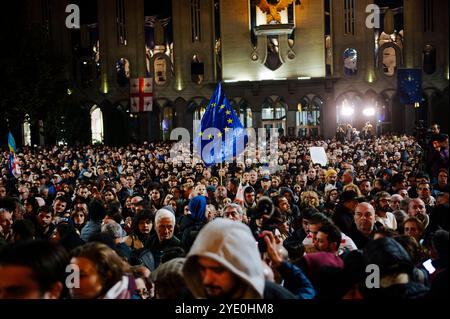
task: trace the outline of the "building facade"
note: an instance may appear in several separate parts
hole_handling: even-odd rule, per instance
[[[278,128],[284,135],[332,137],[340,124],[350,124],[360,130],[367,121],[380,132],[413,133],[420,119],[425,126],[437,121],[448,133],[448,91],[449,69],[447,0],[300,0],[291,1],[223,0],[177,0],[164,4],[157,4],[149,0],[92,0],[86,1],[32,0],[29,7],[30,23],[46,25],[50,33],[54,49],[73,62],[67,75],[71,84],[70,91],[85,119],[83,123],[93,138],[79,143],[99,142],[114,145],[151,140],[168,140],[173,127],[184,127],[192,132],[195,121],[200,119],[217,82],[222,80],[225,92],[246,127]],[[401,104],[397,84],[397,71],[401,68],[422,69],[422,101],[413,105]],[[151,112],[130,113],[130,79],[153,77],[153,107]],[[66,28],[67,7],[70,3],[79,5],[81,18],[80,30]],[[24,126],[23,143],[30,143],[29,132],[37,129]],[[37,136],[33,144],[46,143]],[[265,3],[273,8],[269,12]]]

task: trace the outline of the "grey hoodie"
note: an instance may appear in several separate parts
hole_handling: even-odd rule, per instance
[[[246,287],[243,294],[238,296],[232,296],[241,299],[259,299],[263,298],[265,285],[265,279],[263,271],[263,267],[256,242],[251,232],[249,227],[242,223],[226,219],[218,218],[208,224],[200,231],[188,255],[183,270],[187,286],[192,293],[197,298],[206,298],[199,269],[200,269],[197,261],[198,257],[208,257],[221,264],[239,278]]]

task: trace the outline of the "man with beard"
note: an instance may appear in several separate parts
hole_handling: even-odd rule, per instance
[[[246,213],[248,209],[249,209],[256,206],[256,196],[254,188],[251,186],[246,186],[244,190],[244,213]]]
[[[55,229],[55,225],[52,223],[54,215],[54,209],[50,206],[43,206],[39,208],[37,218],[38,226],[36,230],[36,239],[43,239],[50,240],[53,235]]]
[[[230,299],[295,299],[294,295],[280,286],[265,280],[263,263],[253,236],[248,226],[241,223],[225,219],[216,219],[206,225],[198,235],[187,257],[183,270],[186,281],[186,286],[195,298],[204,298],[225,300]]]
[[[376,194],[374,198],[374,203],[376,211],[376,221],[379,225],[389,229],[396,230],[397,228],[397,224],[395,216],[390,211],[390,205],[391,195],[388,193],[383,191]]]

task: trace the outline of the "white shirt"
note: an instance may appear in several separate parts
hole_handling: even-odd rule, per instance
[[[397,222],[393,213],[389,212],[386,212],[386,217],[384,217],[376,216],[376,222],[378,222],[382,224],[385,228],[387,228],[395,230],[397,229]]]
[[[347,249],[350,251],[356,250],[358,249],[356,245],[352,239],[343,233],[341,231],[341,243],[339,247],[341,249]],[[312,234],[309,233],[303,241],[302,244],[305,246],[310,246],[314,245],[313,241]]]

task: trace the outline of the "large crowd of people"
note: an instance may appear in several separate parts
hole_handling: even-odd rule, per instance
[[[372,136],[367,129],[361,137],[350,132],[329,140],[281,138],[275,168],[251,158],[207,167],[201,162],[184,161],[170,158],[171,142],[160,142],[122,147],[95,146],[77,147],[25,147],[17,153],[20,174],[12,175],[8,168],[9,152],[4,150],[1,159],[0,204],[0,298],[118,299],[263,298],[323,299],[420,298],[448,298],[449,187],[448,180],[448,136],[436,131],[420,149],[414,136]],[[326,167],[313,162],[308,149],[313,146],[324,146],[328,162]],[[371,267],[377,267],[379,278],[368,280]]]

